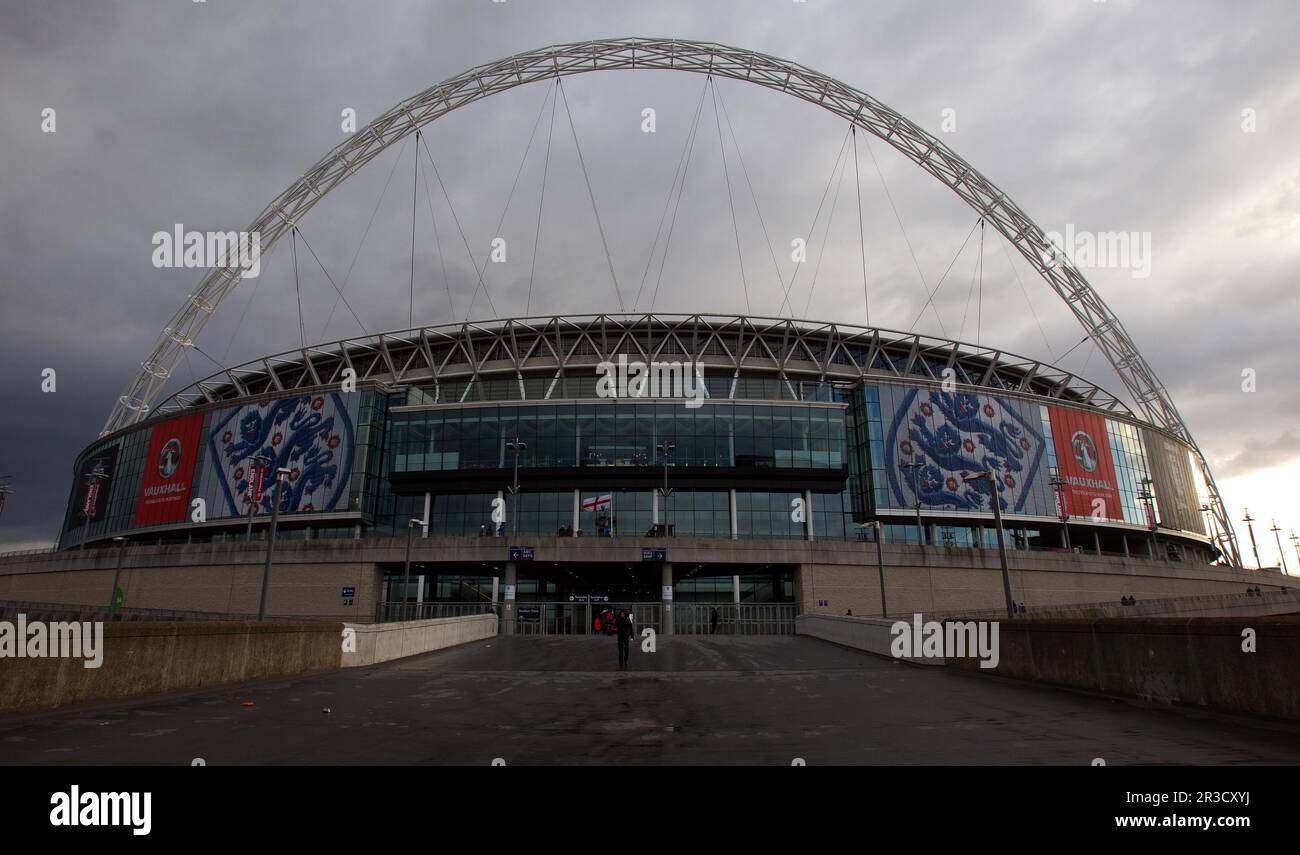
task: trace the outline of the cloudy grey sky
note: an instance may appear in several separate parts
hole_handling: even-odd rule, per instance
[[[341,110],[354,108],[362,125],[398,101],[474,65],[548,44],[622,35],[713,40],[797,61],[867,91],[942,138],[1006,192],[1047,231],[1134,231],[1151,235],[1151,276],[1143,279],[1122,268],[1085,271],[1168,387],[1217,472],[1233,511],[1300,527],[1300,436],[1295,379],[1300,237],[1300,7],[1292,2],[948,2],[463,0],[435,2],[323,2],[2,0],[0,31],[0,474],[11,474],[14,493],[0,521],[0,544],[16,547],[50,540],[65,507],[74,454],[93,438],[165,323],[201,278],[194,270],[155,269],[150,236],[170,228],[240,229],[342,137]],[[787,282],[790,239],[805,236],[826,188],[828,196],[792,296],[796,315],[861,323],[865,319],[856,197],[861,194],[871,320],[882,327],[951,335],[1054,361],[1119,393],[1118,379],[1057,298],[991,231],[980,254],[977,237],[957,254],[976,217],[957,198],[885,145],[859,139],[858,182],[851,163],[830,181],[847,128],[829,113],[779,94],[727,80],[716,85],[722,116],[699,75],[623,71],[567,79],[565,91],[625,299],[635,295],[700,96],[706,97],[655,310],[781,314],[781,288],[738,159],[742,157]],[[553,84],[539,83],[487,99],[435,122],[425,135],[446,194],[424,160],[416,196],[416,323],[463,318],[477,278],[452,213],[481,265],[522,159],[519,182],[501,228],[508,259],[485,274],[498,315],[617,310],[563,102],[550,125]],[[318,205],[301,229],[334,280],[341,283],[368,331],[407,327],[414,158],[412,147],[394,147]],[[241,284],[197,342],[216,361],[237,362],[297,346],[298,320],[289,245],[283,242],[265,258],[261,277]],[[361,333],[321,272],[300,246],[299,276],[308,342]],[[176,368],[178,387],[217,368],[194,352]],[[744,264],[742,284],[724,174],[729,172]],[[951,264],[932,313],[922,298]],[[42,369],[57,370],[57,393],[41,393]],[[57,132],[42,133],[42,109],[56,109]],[[643,108],[656,110],[657,132],[641,133]],[[650,308],[659,255],[637,309]],[[1241,391],[1245,368],[1257,375],[1256,392]],[[1264,563],[1276,563],[1276,549],[1265,533]],[[480,294],[472,316],[493,315]]]

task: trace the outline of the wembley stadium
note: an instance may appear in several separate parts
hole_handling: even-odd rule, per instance
[[[297,244],[302,218],[330,191],[395,143],[420,129],[457,108],[522,85],[604,70],[652,69],[753,83],[820,107],[893,148],[971,207],[980,230],[998,234],[1065,304],[1123,385],[1123,398],[1055,365],[988,346],[908,332],[752,315],[636,312],[466,320],[299,347],[223,370],[176,392],[172,370],[244,274],[235,259],[212,266],[173,316],[95,441],[78,456],[57,550],[0,559],[0,597],[11,602],[88,604],[215,615],[277,615],[362,619],[498,612],[505,632],[581,632],[601,603],[633,603],[643,624],[681,633],[727,618],[761,632],[791,632],[795,614],[867,615],[1116,602],[1124,598],[1230,593],[1291,582],[1244,569],[1209,466],[1163,384],[1085,276],[1007,196],[939,139],[871,96],[795,63],[722,45],[681,40],[611,39],[545,48],[478,66],[405,100],[342,142],[271,202],[248,228],[266,250],[287,235]]]

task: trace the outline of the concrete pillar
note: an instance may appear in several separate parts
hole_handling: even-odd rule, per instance
[[[672,635],[674,631],[673,615],[672,606],[673,574],[671,562],[663,562],[661,574],[661,582],[662,586],[661,597],[662,616],[661,633],[667,635]]]
[[[813,508],[812,494],[811,490],[804,490],[805,520],[805,539],[808,541],[814,541]]]
[[[571,527],[573,537],[577,537],[580,526],[580,514],[581,506],[580,489],[574,488],[573,495],[572,526]]]
[[[1131,557],[1128,543],[1126,535],[1122,535],[1121,538],[1123,546],[1123,551],[1126,558]]]
[[[729,490],[730,536],[732,540],[738,540],[737,494],[735,488]]]
[[[421,529],[421,538],[428,538],[428,530],[431,517],[431,492],[425,492],[424,499],[424,504]]]
[[[515,562],[507,562],[505,566],[505,581],[504,600],[502,614],[502,635],[511,635],[515,634],[515,601],[517,586],[517,568]]]
[[[514,511],[513,503],[508,503],[505,505],[506,509],[505,531],[508,535],[512,523],[511,516]],[[492,528],[491,535],[496,537],[499,526],[491,521],[489,516],[489,524]],[[496,498],[504,500],[505,496],[504,490],[497,490]]]
[[[1093,534],[1094,546],[1095,553],[1100,556],[1101,554],[1100,540],[1099,537],[1098,532],[1094,529],[1092,533]]]
[[[659,488],[652,488],[651,492],[652,500],[651,508],[652,516],[651,521],[653,526],[659,524],[659,497],[660,493]]]
[[[734,605],[739,606],[741,600],[740,589],[739,575],[733,575],[732,579],[733,585],[733,601]]]

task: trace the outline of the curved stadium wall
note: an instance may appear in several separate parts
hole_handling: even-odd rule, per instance
[[[519,437],[519,495],[511,525],[521,534],[645,535],[659,518],[655,490],[669,478],[667,520],[677,537],[806,538],[803,524],[791,521],[792,501],[808,503],[815,539],[857,539],[864,521],[880,518],[888,541],[918,542],[917,506],[928,543],[958,547],[993,544],[987,482],[965,480],[980,470],[995,472],[1011,547],[1061,548],[1064,512],[1073,546],[1112,552],[1145,549],[1153,528],[1161,546],[1195,560],[1212,560],[1188,445],[1134,416],[1116,397],[1074,375],[1038,361],[949,340],[840,325],[738,316],[596,315],[518,319],[434,327],[348,340],[265,358],[202,380],[167,400],[152,417],[96,441],[79,456],[61,541],[63,547],[116,536],[164,542],[243,538],[252,505],[260,527],[271,512],[272,476],[266,469],[260,499],[250,502],[251,457],[264,454],[289,471],[280,507],[280,537],[368,537],[401,534],[410,519],[428,520],[428,535],[478,535],[489,523],[491,502],[513,481],[516,454],[506,443]],[[700,376],[702,400],[638,396],[635,389],[601,387],[601,380],[622,358],[629,365],[684,366],[681,377]]]

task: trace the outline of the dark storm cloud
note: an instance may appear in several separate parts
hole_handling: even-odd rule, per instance
[[[195,271],[154,269],[149,236],[178,222],[195,229],[238,229],[341,138],[340,110],[352,106],[363,124],[402,98],[474,65],[546,44],[628,34],[717,40],[801,62],[870,92],[937,134],[944,109],[955,110],[958,131],[942,136],[1045,227],[1151,232],[1155,259],[1149,280],[1111,269],[1088,273],[1173,394],[1208,456],[1236,475],[1293,456],[1295,338],[1300,117],[1300,13],[1293,3],[1038,3],[624,2],[258,3],[7,2],[0,30],[0,329],[4,358],[0,420],[0,474],[13,474],[16,493],[0,523],[0,543],[48,540],[64,509],[73,455],[93,436],[168,319],[198,281]],[[576,77],[564,83],[626,302],[633,301],[703,79],[694,75],[617,74]],[[537,84],[463,109],[430,127],[425,137],[475,257],[471,259],[427,161],[417,197],[416,321],[451,321],[443,265],[456,310],[463,317],[548,84]],[[617,307],[562,106],[556,116],[540,241],[533,245],[549,106],[501,230],[512,260],[484,273],[498,314],[611,311]],[[940,333],[923,297],[951,262],[976,217],[949,193],[878,141],[872,147],[924,274],[919,278],[862,138],[860,168],[873,323]],[[407,326],[413,149],[381,157],[318,207],[303,223],[303,234],[339,285],[356,256],[345,294],[369,331]],[[789,239],[805,235],[844,135],[844,125],[819,110],[753,87],[719,83],[787,283]],[[1083,335],[1060,301],[988,235],[981,303],[975,278],[977,240],[958,259],[934,300],[948,334],[1051,360]],[[655,308],[666,311],[744,311],[745,304],[710,97]],[[198,341],[205,354],[231,363],[295,347],[300,336],[287,242],[266,257],[261,278],[241,284]],[[864,312],[852,168],[844,181],[808,316],[860,323]],[[728,135],[726,143],[752,312],[781,314],[781,291]],[[328,282],[302,246],[298,248],[308,341],[361,332],[341,303]],[[1062,363],[1118,393],[1121,385],[1089,343],[1066,355]],[[217,368],[195,351],[175,368],[178,387]],[[813,273],[802,269],[791,302],[802,315]],[[357,247],[395,162],[394,176],[360,255]],[[640,133],[640,110],[658,111],[659,133]],[[58,110],[58,133],[40,134],[40,112]],[[58,370],[58,393],[40,393],[41,370]],[[1240,391],[1245,368],[1257,372],[1258,392]],[[1241,112],[1252,108],[1259,131],[1243,134]],[[653,268],[638,308],[648,308],[657,277]],[[473,315],[493,314],[480,293]]]

